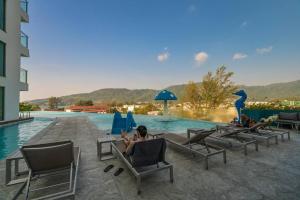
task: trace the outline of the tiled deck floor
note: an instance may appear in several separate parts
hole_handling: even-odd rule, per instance
[[[172,200],[183,199],[201,199],[205,200],[238,199],[257,200],[261,199],[268,200],[281,199],[293,200],[300,199],[300,135],[294,134],[291,135],[291,141],[285,142],[279,142],[279,145],[272,145],[268,148],[261,145],[258,153],[253,150],[249,150],[249,155],[245,157],[241,151],[227,151],[228,161],[227,165],[223,164],[221,158],[216,157],[210,161],[210,170],[205,170],[203,166],[203,160],[200,158],[194,158],[190,155],[169,147],[167,150],[167,160],[174,165],[174,171],[175,181],[172,185],[169,181],[167,172],[161,172],[156,175],[148,177],[142,180],[142,194],[138,196],[136,193],[135,180],[120,160],[116,159],[102,162],[99,161],[96,155],[96,139],[103,134],[87,118],[78,117],[74,118],[59,118],[53,126],[47,129],[39,136],[34,138],[31,142],[47,142],[59,140],[69,139],[73,140],[75,144],[80,146],[82,151],[80,168],[76,199],[81,199],[85,200],[94,199],[156,199],[161,200],[168,199]],[[19,186],[14,186],[6,187],[4,184],[5,170],[5,162],[0,160],[0,199],[9,199],[14,193]],[[126,169],[120,176],[116,177],[112,174],[118,167],[122,167]],[[108,164],[114,164],[116,168],[105,174],[103,170]],[[23,198],[21,195],[19,199]]]

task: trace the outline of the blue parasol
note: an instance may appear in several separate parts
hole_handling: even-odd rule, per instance
[[[170,100],[177,100],[177,98],[174,93],[170,92],[172,91],[165,90],[160,91],[155,97],[155,100],[160,100],[164,101],[164,115],[167,114],[168,110],[167,101]]]

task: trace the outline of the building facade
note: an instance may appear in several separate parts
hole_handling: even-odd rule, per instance
[[[21,57],[29,57],[28,40],[28,36],[21,31],[21,23],[29,23],[28,8],[28,4],[27,0],[0,0],[0,121],[5,121],[14,120],[19,118],[19,111],[20,91],[28,91],[27,75],[27,71],[21,67]]]

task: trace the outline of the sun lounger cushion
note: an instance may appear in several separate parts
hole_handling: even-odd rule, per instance
[[[70,140],[65,142],[59,142],[55,143],[43,144],[23,146],[21,149],[21,151],[27,163],[29,168],[31,169],[33,173],[37,173],[46,171],[69,167],[70,165],[74,160],[74,151],[73,144]]]
[[[298,119],[298,114],[296,113],[290,113],[280,112],[278,116],[278,119],[281,120],[288,120],[297,121]]]
[[[164,155],[165,155],[166,147],[166,143],[164,138],[159,138],[157,139],[149,140],[135,143],[129,155],[130,157],[131,163],[133,167],[140,167],[145,166],[152,165],[156,164],[165,160]]]
[[[180,144],[185,145],[187,144],[200,142],[208,136],[215,132],[215,130],[210,130],[212,131],[204,131],[197,134],[196,134],[189,139],[183,136],[176,134],[172,133],[168,133],[164,134],[164,136],[165,138],[173,141]]]
[[[187,141],[183,144],[195,143],[200,142],[201,142],[207,137],[216,131],[214,130],[210,130],[212,131],[205,131],[198,133],[193,136]]]
[[[184,144],[188,142],[189,141],[188,138],[182,136],[177,134],[171,133],[166,133],[162,136],[165,138],[169,140],[171,140],[175,142],[183,145]]]

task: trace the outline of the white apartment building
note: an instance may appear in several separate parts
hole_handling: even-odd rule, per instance
[[[29,23],[28,8],[28,4],[27,0],[0,0],[0,121],[6,121],[18,119],[19,115],[19,107],[20,91],[28,91],[27,75],[27,71],[21,67],[21,57],[29,57],[28,40],[28,36],[21,31],[21,23]]]

